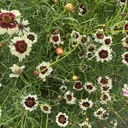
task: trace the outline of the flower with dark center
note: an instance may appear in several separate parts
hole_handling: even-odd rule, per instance
[[[82,90],[83,89],[82,82],[80,81],[76,81],[73,86],[73,90],[74,89],[78,91]]]
[[[34,95],[29,94],[29,95],[23,98],[22,103],[26,110],[32,111],[32,110],[36,109],[37,105],[37,97],[38,96]]]
[[[50,42],[54,45],[59,45],[61,42],[60,38],[60,34],[59,33],[57,34],[53,34],[50,39]]]
[[[122,56],[123,60],[122,61],[124,64],[128,66],[128,52],[125,52]]]
[[[110,97],[109,92],[104,91],[104,93],[103,91],[100,98],[101,100],[101,104],[106,104],[108,102],[106,101],[111,101],[111,95]]]
[[[85,90],[89,92],[90,93],[94,92],[96,89],[92,84],[91,82],[88,82],[84,83],[84,86]]]
[[[109,57],[108,56],[108,51],[105,50],[101,50],[99,53],[99,57],[104,59],[105,58]]]
[[[68,120],[68,115],[67,117],[66,113],[59,112],[57,116],[56,117],[56,122],[58,125],[58,126],[62,127],[66,127],[68,125],[69,121]]]
[[[2,14],[1,12],[0,15],[0,34],[4,34],[6,32],[11,35],[17,32],[18,30],[18,28],[16,23],[16,19],[19,15],[20,17],[20,14],[18,10],[14,10],[10,11],[3,10],[1,9]]]
[[[126,21],[124,26],[124,30],[126,34],[127,37],[128,35],[128,21]]]
[[[41,104],[40,107],[43,112],[48,114],[51,113],[51,106],[45,103],[46,104]]]

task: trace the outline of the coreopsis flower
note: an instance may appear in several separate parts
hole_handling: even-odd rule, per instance
[[[70,91],[67,91],[66,93],[65,91],[64,98],[66,100],[67,104],[75,104],[76,102],[76,98],[72,95],[74,95],[74,93]]]
[[[116,128],[118,124],[117,120],[115,119],[113,120],[111,120],[110,123],[113,127],[111,128]]]
[[[123,63],[127,66],[128,66],[128,52],[125,52],[122,56],[123,59],[122,62]]]
[[[63,85],[62,86],[61,85],[59,89],[61,90],[59,91],[66,92],[67,88],[67,86]]]
[[[25,110],[27,110],[31,111],[37,108],[38,105],[37,100],[37,95],[32,95],[31,94],[27,95],[27,96],[23,98],[22,102],[21,102],[25,108]]]
[[[103,64],[104,61],[108,61],[112,60],[112,53],[111,55],[112,49],[110,49],[110,47],[103,45],[99,48],[99,49],[95,51],[96,60],[99,61],[101,61]]]
[[[2,110],[0,108],[0,117],[2,114]]]
[[[79,7],[79,13],[78,14],[79,16],[83,16],[87,11],[83,4],[81,3]]]
[[[79,123],[80,128],[92,128],[92,126],[89,122],[83,121],[85,122]]]
[[[128,37],[126,37],[122,39],[122,43],[123,47],[127,48],[128,50]]]
[[[56,117],[56,122],[58,126],[62,127],[66,127],[68,125],[69,121],[68,120],[68,115],[67,117],[66,113],[59,112],[57,116]]]
[[[12,40],[13,43],[10,43],[9,47],[12,55],[14,55],[18,57],[20,62],[21,61],[23,60],[23,57],[24,59],[27,54],[28,56],[31,50],[32,45],[30,40],[25,37],[21,36],[22,37],[14,37]]]
[[[58,32],[57,34],[53,34],[50,39],[50,43],[54,45],[60,45],[61,43],[60,34]]]
[[[90,40],[89,41],[89,37],[86,36],[88,35],[81,35],[81,39],[80,42],[81,40],[81,45],[85,47],[86,45],[87,47],[87,45]]]
[[[29,24],[28,20],[24,20],[23,18],[22,21],[19,17],[17,20],[18,28],[19,32],[18,30],[18,35],[26,35],[30,30],[30,28],[26,26],[30,25]]]
[[[123,29],[124,29],[124,31],[126,35],[127,38],[128,36],[128,21],[126,21]]]
[[[96,50],[96,46],[93,44],[89,44],[87,47],[87,51],[90,52],[94,52]]]
[[[105,36],[102,42],[100,42],[104,45],[109,46],[112,44],[112,37],[110,36]]]
[[[45,103],[46,104],[41,104],[40,107],[43,112],[47,114],[50,114],[51,112],[51,106]]]
[[[19,66],[15,64],[14,63],[12,67],[9,68],[13,71],[12,72],[9,76],[10,77],[19,77],[25,67],[26,66],[23,66],[19,67]]]
[[[106,104],[108,102],[106,101],[111,101],[111,97],[109,93],[109,92],[104,91],[104,93],[102,90],[100,100],[101,100],[101,104]]]
[[[78,41],[76,42],[80,41],[81,37],[80,39],[81,36],[80,33],[74,30],[73,30],[71,34],[71,37],[73,41]]]
[[[78,91],[82,90],[83,89],[82,82],[80,81],[75,81],[74,86],[73,84],[73,89],[77,90]]]
[[[11,35],[17,32],[18,32],[18,27],[16,22],[16,18],[20,16],[21,15],[19,11],[17,10],[8,11],[6,10],[1,9],[0,18],[0,34],[9,33],[7,34]]]
[[[78,52],[78,55],[79,59],[83,58],[84,57],[84,53],[82,52]]]
[[[93,103],[90,99],[89,101],[87,97],[86,99],[81,99],[81,101],[79,103],[80,108],[83,110],[85,110],[92,107],[93,105]]]
[[[43,60],[43,62],[39,64],[36,68],[38,70],[39,74],[38,76],[42,79],[43,79],[50,75],[53,70],[53,69],[54,68],[50,67],[50,63],[48,62],[44,62]]]
[[[89,60],[91,60],[95,57],[93,52],[86,52],[86,58]]]
[[[122,89],[122,95],[128,97],[128,84],[124,84],[124,87]]]
[[[103,41],[105,36],[104,33],[103,29],[98,29],[94,35],[94,41],[99,43],[103,43],[101,42]]]
[[[84,82],[84,86],[85,90],[89,92],[90,93],[94,92],[96,89],[91,82],[86,82],[85,84]]]

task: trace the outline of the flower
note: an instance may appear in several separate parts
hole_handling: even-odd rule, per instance
[[[60,45],[61,41],[60,38],[60,34],[58,32],[57,34],[53,34],[50,39],[50,43],[54,45]]]
[[[64,98],[66,100],[67,104],[75,104],[76,102],[75,103],[76,99],[77,98],[73,97],[74,93],[70,91],[67,91],[66,93],[65,91]]]
[[[126,37],[122,39],[122,45],[126,48],[128,48],[128,37]]]
[[[78,52],[78,55],[79,59],[83,58],[84,57],[84,53],[82,52]]]
[[[82,82],[80,81],[76,81],[73,86],[73,90],[74,89],[78,91],[82,90],[83,89]]]
[[[87,51],[90,52],[94,52],[96,48],[97,47],[93,44],[89,44],[87,47]]]
[[[118,124],[117,120],[115,119],[113,120],[111,120],[110,124],[113,125],[113,128],[116,128]]]
[[[13,73],[8,76],[10,77],[19,77],[25,67],[25,66],[18,67],[20,66],[17,66],[19,65],[13,64],[13,66],[9,68],[11,69]]]
[[[56,117],[56,122],[58,125],[58,126],[62,127],[66,127],[68,125],[69,121],[68,120],[68,115],[67,117],[66,113],[59,112],[57,116]]]
[[[85,121],[81,123],[79,123],[80,128],[92,128],[92,126],[93,125],[89,124],[90,123]]]
[[[83,84],[85,85],[84,86],[85,90],[89,92],[90,93],[91,93],[96,90],[96,89],[92,84],[91,82],[87,82]]]
[[[22,103],[26,110],[32,111],[32,110],[36,109],[38,104],[37,103],[37,95],[33,95],[29,94],[28,96],[24,97],[21,103]]]
[[[112,53],[111,55],[112,49],[110,49],[110,47],[103,45],[96,51],[95,52],[96,60],[99,61],[101,61],[103,63],[105,60],[108,61],[112,60]]]
[[[71,34],[71,37],[73,41],[78,41],[76,42],[80,41],[81,38],[80,33],[74,30],[73,30]]]
[[[106,101],[111,101],[111,97],[108,92],[102,91],[100,99],[101,99],[101,104],[106,104],[108,102]]]
[[[86,57],[88,60],[92,60],[94,57],[94,53],[92,52],[86,52]]]
[[[79,7],[79,13],[78,14],[79,16],[83,16],[87,11],[83,4],[81,3]]]
[[[13,43],[10,44],[9,47],[12,55],[14,55],[18,57],[20,62],[21,61],[23,60],[23,57],[24,59],[27,54],[28,56],[31,50],[31,45],[32,47],[31,43],[32,42],[28,39],[22,36],[23,37],[14,37],[12,40]]]
[[[2,114],[2,110],[0,108],[0,117]]]
[[[124,84],[124,87],[122,89],[122,95],[128,97],[128,84]]]
[[[128,21],[126,21],[124,27],[124,31],[126,35],[127,38],[128,36]]]
[[[88,43],[90,40],[89,36],[88,38],[87,35],[81,35],[81,39],[80,42],[81,40],[81,45],[85,47],[86,47]]]
[[[86,99],[82,99],[79,103],[80,107],[82,110],[86,110],[87,108],[91,108],[93,105],[93,103],[90,99],[89,101],[87,97]]]
[[[123,59],[122,62],[123,63],[127,66],[128,66],[128,52],[125,52],[122,56]]]
[[[61,85],[59,89],[63,92],[65,92],[67,90],[67,86],[63,85],[62,86]]]
[[[19,32],[18,30],[18,35],[26,35],[30,30],[30,28],[29,27],[25,27],[28,25],[29,25],[29,24],[28,20],[26,20],[22,19],[22,22],[20,18],[18,18],[17,21]]]
[[[104,45],[109,46],[112,44],[112,37],[110,36],[105,36],[102,42],[100,42]]]
[[[42,79],[46,78],[46,76],[49,76],[53,70],[51,66],[50,68],[50,63],[48,62],[43,61],[43,62],[39,64],[36,68],[37,69],[39,73],[39,77]]]
[[[46,104],[41,104],[40,107],[43,112],[47,114],[51,113],[51,106],[45,103]]]
[[[6,10],[1,9],[0,18],[0,34],[9,33],[7,34],[11,35],[17,32],[18,31],[18,27],[16,23],[16,18],[21,15],[19,11],[17,10],[8,11]]]

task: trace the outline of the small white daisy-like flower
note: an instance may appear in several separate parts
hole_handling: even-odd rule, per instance
[[[117,120],[115,119],[109,122],[111,123],[109,124],[113,125],[113,128],[116,128],[118,124]]]
[[[96,60],[99,61],[101,61],[103,64],[104,61],[108,61],[112,60],[112,53],[111,55],[112,49],[110,49],[110,47],[103,45],[99,48],[99,49],[95,51]]]
[[[60,35],[58,32],[57,34],[53,34],[50,39],[50,43],[54,45],[60,45],[61,42]]]
[[[83,121],[85,122],[79,123],[80,128],[92,128],[92,126],[89,122]]]
[[[122,39],[122,45],[126,48],[128,49],[128,37],[126,37]]]
[[[93,103],[90,99],[89,101],[87,97],[86,99],[82,99],[79,103],[80,108],[83,110],[85,110],[92,107],[93,105]]]
[[[81,3],[79,7],[79,13],[78,14],[79,16],[83,16],[87,11],[83,4]]]
[[[74,86],[73,84],[73,89],[77,90],[78,91],[82,90],[83,89],[82,82],[80,81],[75,81]]]
[[[70,91],[67,91],[66,93],[65,91],[64,98],[66,100],[67,104],[75,104],[76,103],[76,99],[77,98],[73,97],[74,93]]]
[[[58,126],[62,127],[66,127],[68,125],[69,121],[68,120],[68,115],[67,117],[66,113],[59,112],[57,116],[56,117],[56,122]]]
[[[29,24],[28,20],[26,20],[22,19],[22,20],[19,18],[17,18],[17,22],[19,31],[18,30],[18,35],[26,35],[26,32],[27,34],[30,30],[30,28],[26,26],[30,25]]]
[[[45,103],[46,104],[41,104],[40,107],[43,112],[47,114],[50,114],[51,112],[51,106]]]
[[[33,45],[36,41],[37,43],[37,34],[36,34],[33,32],[29,32],[24,35],[24,36],[31,41],[31,42]]]
[[[96,89],[91,82],[86,82],[85,84],[84,82],[84,86],[85,90],[89,92],[90,93],[94,92]]]
[[[31,50],[32,44],[31,46],[31,41],[28,39],[22,36],[23,37],[14,37],[12,40],[13,43],[10,44],[9,47],[12,55],[14,55],[18,57],[20,62],[21,61],[23,60],[23,57],[24,59],[27,54],[28,56]]]
[[[39,74],[38,76],[42,79],[43,79],[50,75],[53,70],[52,66],[51,68],[50,66],[50,62],[47,62],[43,61],[43,62],[39,64],[36,68],[38,70]]]
[[[25,108],[25,110],[27,110],[31,111],[35,109],[36,109],[38,104],[37,103],[37,95],[33,95],[29,94],[28,96],[24,97],[21,103],[22,103]]]
[[[2,114],[2,110],[0,108],[0,117]]]
[[[103,42],[100,42],[104,45],[109,46],[112,44],[112,37],[110,36],[105,36],[103,40]]]
[[[126,37],[128,37],[128,21],[126,21],[123,29],[125,34],[126,34]]]
[[[1,9],[0,18],[0,34],[9,33],[7,34],[11,35],[18,32],[18,27],[16,22],[16,18],[20,16],[21,15],[19,11],[17,10],[8,11],[6,10]]]
[[[13,73],[10,74],[9,77],[19,77],[25,67],[26,66],[23,66],[19,67],[19,66],[15,64],[14,63],[12,67],[9,68],[11,69]]]
[[[86,52],[86,58],[89,60],[91,60],[95,57],[93,52]]]
[[[81,36],[79,32],[73,30],[71,34],[71,37],[73,41],[75,41],[79,42],[81,38]]]
[[[83,58],[84,57],[84,53],[82,52],[78,52],[78,55],[79,59]]]
[[[95,37],[94,41],[100,43],[103,41],[105,36],[104,33],[103,29],[98,29],[94,35],[94,39]]]
[[[66,92],[67,88],[67,86],[63,85],[62,86],[61,85],[59,89],[61,90],[59,91]]]
[[[128,65],[128,52],[124,52],[126,53],[122,54],[122,59],[123,57],[122,63],[126,65],[127,67]]]
[[[124,84],[124,87],[122,89],[122,95],[128,97],[128,84]]]
[[[111,101],[111,97],[108,92],[105,92],[105,91],[101,93],[100,101],[101,99],[100,103],[101,101],[101,104],[106,104],[108,102],[106,101]]]
[[[93,44],[89,44],[87,47],[87,52],[94,52],[96,50],[96,46]]]
[[[80,42],[81,40],[81,45],[85,47],[86,47],[88,43],[90,40],[89,41],[90,38],[86,36],[88,35],[81,35],[81,39]]]

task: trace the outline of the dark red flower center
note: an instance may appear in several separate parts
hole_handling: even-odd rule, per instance
[[[102,111],[98,111],[97,114],[97,115],[101,115],[102,113]]]
[[[92,46],[91,45],[88,49],[88,51],[93,52],[94,51],[94,47]]]
[[[76,82],[74,86],[75,86],[76,89],[81,89],[82,87],[82,86],[81,82]]]
[[[19,41],[18,41],[14,44],[16,51],[22,54],[23,53],[27,50],[27,46],[28,46],[26,42],[23,40]]]
[[[105,50],[101,50],[99,53],[100,58],[104,58],[103,59],[108,57],[108,51]]]
[[[103,99],[105,102],[108,98],[109,97],[105,94],[103,94]]]
[[[84,102],[81,104],[85,107],[89,107],[90,105],[90,103],[88,102]]]
[[[41,66],[40,68],[40,72],[43,74],[45,74],[48,70],[46,66]]]
[[[103,84],[108,84],[108,79],[102,78],[100,82]]]
[[[18,24],[18,28],[21,30],[25,29],[24,28],[24,25],[22,24]]]
[[[46,111],[48,111],[48,107],[47,106],[43,106],[43,109]]]
[[[81,40],[82,43],[86,43],[87,39],[86,37],[82,37]]]
[[[52,38],[54,42],[57,42],[59,39],[59,37],[55,35],[52,37]]]
[[[96,35],[98,39],[103,39],[104,38],[104,34],[100,33],[97,33]]]
[[[108,45],[109,45],[111,41],[108,37],[106,40],[105,38],[105,44]]]
[[[94,89],[93,88],[91,85],[87,85],[87,89],[90,90]]]
[[[64,124],[66,123],[66,117],[64,115],[60,115],[58,118],[59,123]]]
[[[128,64],[128,54],[125,54],[124,58],[125,56],[125,60]]]
[[[28,97],[25,101],[25,105],[30,108],[34,107],[34,106],[36,103],[35,98],[31,97]]]
[[[68,95],[67,96],[68,101],[71,101],[72,100],[72,96],[70,94]]]
[[[27,37],[29,40],[34,41],[35,37],[31,34],[30,33]]]
[[[128,39],[127,37],[125,41],[126,43],[127,45],[128,43]]]
[[[92,53],[88,53],[87,56],[89,58],[93,57],[92,56]]]

